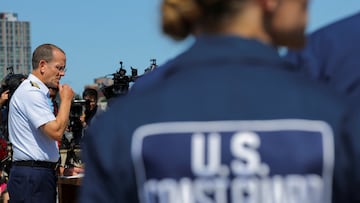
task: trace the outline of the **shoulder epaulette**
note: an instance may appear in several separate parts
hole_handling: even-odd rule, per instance
[[[30,81],[30,82],[32,86],[37,88],[40,89],[39,85],[36,83],[32,81]]]

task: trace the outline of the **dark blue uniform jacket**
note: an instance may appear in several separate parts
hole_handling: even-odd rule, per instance
[[[254,40],[247,40],[231,36],[200,36],[192,47],[168,63],[138,80],[128,95],[116,98],[111,107],[94,122],[85,136],[84,156],[86,172],[81,193],[81,202],[242,202],[247,200],[258,202],[330,202],[332,198],[336,202],[351,202],[352,192],[357,180],[355,174],[353,134],[359,134],[359,118],[347,114],[346,106],[337,94],[298,73],[295,68],[284,62],[273,48]]]
[[[306,72],[313,78],[319,80],[324,81],[332,86],[337,90],[345,93],[351,97],[360,97],[360,13],[359,13],[343,19],[324,27],[313,33],[308,37],[308,41],[305,49],[298,51],[290,51],[286,57],[286,59],[303,69]]]

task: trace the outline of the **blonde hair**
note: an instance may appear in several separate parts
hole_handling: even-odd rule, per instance
[[[204,28],[207,30],[217,29],[215,28],[221,26],[225,18],[232,16],[236,12],[238,12],[246,0],[163,0],[162,9],[162,28],[164,33],[168,35],[177,40],[181,40],[187,37],[187,36],[196,32],[199,27]]]

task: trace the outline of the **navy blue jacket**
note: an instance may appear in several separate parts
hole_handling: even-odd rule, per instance
[[[358,112],[353,111],[355,117],[348,114],[345,103],[335,94],[326,87],[306,78],[279,57],[276,50],[255,40],[247,40],[232,36],[200,36],[191,48],[168,63],[143,77],[137,81],[128,95],[116,98],[111,107],[94,122],[89,128],[84,147],[85,175],[80,195],[82,202],[210,202],[241,202],[247,199],[260,202],[310,202],[351,202],[352,190],[357,187],[355,172],[353,134],[360,133]]]
[[[351,97],[360,96],[360,13],[347,17],[320,29],[309,35],[305,49],[298,51],[290,51],[286,57],[286,59],[303,69],[306,72],[314,79],[324,81],[340,92],[344,92]]]

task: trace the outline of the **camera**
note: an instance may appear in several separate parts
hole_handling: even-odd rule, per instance
[[[127,93],[129,89],[130,83],[135,81],[137,79],[138,75],[137,69],[131,67],[131,75],[126,75],[126,71],[123,66],[123,62],[121,60],[120,62],[120,66],[119,70],[112,74],[113,78],[113,85],[101,88],[104,95],[107,99],[118,96],[123,95]]]
[[[156,59],[150,59],[151,64],[150,65],[149,67],[145,69],[145,73],[151,72],[152,71],[158,67],[158,65],[156,63]]]
[[[101,90],[104,95],[107,99],[118,96],[123,95],[124,95],[128,92],[130,85],[130,83],[137,81],[136,80],[142,76],[141,74],[139,77],[137,69],[130,67],[131,69],[131,75],[126,75],[126,71],[123,66],[123,62],[121,60],[120,62],[120,66],[119,70],[112,74],[113,78],[113,85],[109,86],[102,87]],[[145,74],[152,71],[156,68],[157,68],[156,59],[150,59],[151,63],[149,67],[145,69],[144,75]]]
[[[89,104],[89,100],[77,99],[77,98],[73,100],[70,108],[68,129],[66,130],[61,142],[60,148],[61,162],[61,166],[82,166],[82,161],[80,156],[81,146],[81,142],[83,135],[83,126],[81,121],[81,117],[85,109],[85,106]]]
[[[82,114],[84,110],[84,108],[89,102],[89,101],[81,99],[77,99],[73,100],[71,105],[70,112],[70,117],[76,117],[80,118],[80,117]]]
[[[9,67],[6,69],[10,71],[9,72],[5,77],[5,78],[2,83],[0,89],[0,94],[1,94],[6,91],[9,90],[9,94],[8,99],[6,103],[6,108],[8,104],[8,102],[13,94],[17,88],[26,77],[25,75],[21,74],[14,74],[13,71],[13,66]]]
[[[0,94],[2,94],[6,91],[10,91],[8,93],[8,98],[5,103],[1,106],[1,108],[6,114],[6,118],[3,118],[3,121],[7,121],[6,122],[1,123],[0,128],[0,136],[8,140],[7,118],[8,116],[8,107],[10,99],[17,88],[21,83],[21,82],[27,78],[25,75],[21,74],[14,74],[13,72],[13,68],[12,66],[7,68],[9,72],[2,81],[1,83],[0,90]]]
[[[75,145],[80,145],[80,141],[82,137],[82,132],[83,128],[82,123],[80,118],[83,114],[85,107],[89,102],[88,100],[78,99],[76,99],[72,101],[72,102],[70,110],[69,121],[68,130],[72,135],[68,141],[73,143]]]
[[[68,129],[66,130],[65,135],[62,140],[60,148],[65,149],[67,149],[75,147],[79,147],[83,132],[83,126],[80,118],[82,115],[84,111],[85,106],[88,102],[85,100],[78,99],[74,99],[72,102],[70,110],[69,119]]]
[[[0,168],[8,173],[9,173],[12,160],[11,156],[12,150],[11,143],[9,142],[8,135],[7,119],[8,115],[8,105],[11,97],[17,88],[24,79],[26,79],[26,76],[22,74],[14,74],[13,71],[13,67],[11,66],[6,69],[10,72],[5,76],[5,77],[2,82],[0,89],[0,94],[1,94],[8,90],[8,98],[5,104],[1,107],[3,111],[1,113],[5,112],[5,114],[6,118],[3,117],[3,121],[0,125],[0,155],[1,153],[0,160]]]

